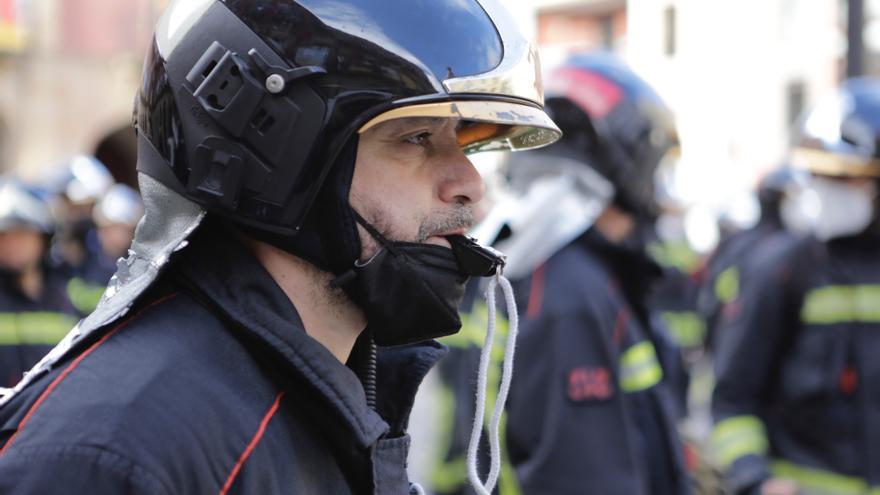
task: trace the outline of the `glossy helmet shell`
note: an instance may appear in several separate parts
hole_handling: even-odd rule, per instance
[[[179,0],[171,4],[157,27],[153,49],[147,58],[143,83],[136,105],[136,125],[140,135],[139,170],[215,214],[252,228],[282,236],[295,236],[303,225],[326,178],[344,147],[358,134],[383,121],[403,117],[455,117],[480,124],[459,140],[466,151],[493,149],[528,149],[557,140],[560,132],[543,111],[542,88],[536,50],[522,39],[495,0]]]
[[[617,58],[605,53],[592,53],[573,56],[551,73],[547,80],[546,104],[549,112],[564,134],[563,139],[546,150],[586,162],[611,182],[616,191],[614,203],[626,210],[637,214],[654,215],[659,211],[655,191],[655,172],[667,153],[678,150],[678,138],[671,112],[652,88]]]
[[[856,78],[844,82],[841,87],[822,98],[800,121],[800,128],[795,139],[792,154],[792,162],[794,166],[806,169],[815,174],[846,177],[880,177],[880,100],[880,78]]]

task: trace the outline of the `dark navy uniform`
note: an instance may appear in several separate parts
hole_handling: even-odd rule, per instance
[[[27,371],[43,357],[76,323],[81,316],[70,300],[66,291],[67,281],[58,273],[44,268],[44,285],[42,295],[37,299],[32,299],[21,291],[14,281],[14,274],[0,273],[0,386],[11,387],[21,379],[23,373]]]
[[[606,495],[679,494],[689,493],[689,482],[682,462],[681,447],[674,423],[675,410],[674,401],[664,377],[667,342],[656,333],[642,298],[660,269],[641,254],[610,244],[593,230],[554,255],[530,277],[516,284],[523,311],[514,378],[508,405],[507,441],[510,457],[524,494],[574,494],[593,493]]]
[[[306,334],[292,303],[248,251],[227,237],[215,240],[202,231],[155,288],[141,298],[129,316],[101,332],[0,410],[0,493],[176,494],[180,493],[405,494],[410,490],[405,469],[409,438],[404,432],[417,385],[444,350],[438,343],[383,349],[379,351],[377,412],[368,407],[359,375]],[[359,343],[350,363],[359,362]]]
[[[712,437],[719,463],[726,468],[732,489],[744,494],[770,476],[794,479],[808,493],[863,494],[880,490],[880,418],[876,393],[870,385],[880,372],[876,357],[880,339],[880,266],[877,262],[880,238],[876,233],[821,242],[808,238],[778,242],[762,254],[761,274],[743,288],[741,313],[727,329],[717,357],[718,382],[712,406],[716,424]]]

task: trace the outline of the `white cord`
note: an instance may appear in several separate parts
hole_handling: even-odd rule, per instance
[[[479,495],[490,495],[497,483],[501,468],[500,425],[512,378],[513,362],[518,325],[518,315],[512,287],[509,281],[499,273],[490,280],[486,295],[488,310],[488,319],[487,332],[480,358],[474,421],[467,453],[468,480]],[[488,368],[490,364],[496,326],[496,288],[500,284],[507,305],[509,325],[505,348],[500,387],[490,424],[489,440],[491,461],[489,474],[485,483],[479,479],[477,456],[484,420],[488,374]]]

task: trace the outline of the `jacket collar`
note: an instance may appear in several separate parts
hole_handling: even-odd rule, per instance
[[[286,295],[248,249],[240,243],[234,235],[210,222],[193,236],[190,247],[181,253],[177,268],[185,283],[249,337],[255,339],[282,366],[281,377],[290,376],[300,383],[306,382],[338,417],[342,424],[350,430],[359,449],[371,446],[394,426],[399,427],[402,416],[404,427],[417,389],[424,376],[443,353],[432,343],[379,352],[379,376],[406,383],[385,383],[381,378],[377,384],[377,390],[389,389],[382,397],[391,395],[393,406],[379,410],[395,413],[387,421],[367,405],[364,389],[360,379],[352,369],[340,362],[322,345],[307,334],[296,310]]]

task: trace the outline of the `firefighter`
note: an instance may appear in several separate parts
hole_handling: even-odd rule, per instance
[[[79,314],[67,296],[64,277],[49,267],[47,253],[54,226],[48,203],[37,191],[12,178],[4,178],[0,184],[0,285],[0,383],[1,387],[11,387],[21,379],[23,373],[29,369],[55,345],[77,321]]]
[[[515,284],[522,316],[515,372],[507,409],[507,451],[523,494],[543,494],[670,495],[688,493],[689,485],[675,423],[677,409],[668,378],[671,369],[680,369],[679,355],[647,304],[648,289],[662,272],[646,253],[647,232],[658,211],[654,189],[654,174],[663,157],[678,144],[671,114],[653,90],[621,62],[605,54],[588,54],[573,57],[549,76],[547,106],[563,133],[563,139],[548,148],[511,157],[511,175],[537,170],[545,163],[569,170],[569,178],[597,174],[610,188],[609,198],[587,222],[587,209],[570,211],[559,219],[560,225],[579,225],[566,242],[557,244],[543,261],[514,253],[541,251],[546,244],[538,241],[531,249],[505,250],[519,238],[541,239],[513,226],[510,241],[497,244],[510,257],[508,275],[518,275],[524,264],[530,268]]]
[[[54,210],[58,225],[58,232],[53,238],[51,257],[54,269],[64,273],[69,280],[67,287],[70,299],[81,313],[88,314],[94,309],[115,269],[115,260],[109,260],[104,256],[94,219],[94,208],[114,185],[113,177],[102,162],[89,155],[77,155],[67,160],[46,182],[48,188],[56,193],[54,199]]]
[[[135,228],[143,213],[143,207],[139,194],[125,184],[114,184],[97,202],[92,210],[93,233],[89,237],[94,237],[97,247],[93,247],[88,272],[93,275],[84,277],[73,274],[67,284],[68,295],[75,305],[84,314],[91,313],[96,307],[105,290],[110,274],[114,272],[118,260],[126,256],[134,234]]]
[[[175,0],[159,22],[136,103],[140,181],[145,210],[127,258],[121,262],[98,307],[0,402],[0,493],[404,494],[413,490],[405,468],[410,439],[406,431],[413,399],[421,380],[445,349],[432,338],[456,333],[462,325],[456,310],[469,277],[496,275],[504,259],[462,235],[473,222],[473,206],[483,197],[483,181],[465,154],[488,149],[529,149],[554,142],[561,133],[544,111],[537,52],[521,36],[512,17],[493,1],[413,2],[409,0]]]
[[[740,291],[740,307],[735,318],[726,328],[716,356],[717,383],[713,397],[714,428],[711,441],[732,493],[761,495],[866,494],[880,490],[880,466],[875,463],[880,446],[878,404],[872,383],[879,372],[876,356],[880,326],[880,224],[877,213],[878,178],[880,174],[880,80],[854,78],[826,97],[806,116],[792,153],[792,164],[811,172],[809,186],[791,202],[802,213],[788,216],[786,224],[808,226],[812,234],[793,237],[762,247],[757,255],[761,260]]]
[[[704,278],[699,297],[699,306],[707,325],[707,347],[713,348],[719,329],[723,324],[725,307],[730,311],[735,311],[740,286],[745,284],[745,278],[754,260],[760,258],[754,254],[760,251],[760,245],[775,237],[788,235],[783,218],[790,209],[785,208],[804,186],[805,172],[785,164],[766,175],[758,184],[757,197],[760,208],[760,215],[757,223],[749,229],[734,233],[724,239],[712,254],[703,271]]]

